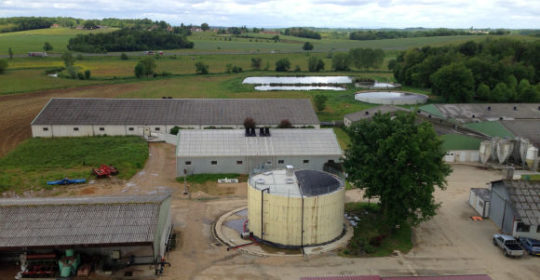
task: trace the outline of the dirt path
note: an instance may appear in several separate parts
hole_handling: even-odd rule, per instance
[[[141,85],[133,84],[120,84],[116,85],[97,85],[66,89],[60,89],[41,91],[21,94],[5,95],[0,96],[0,157],[15,148],[17,144],[30,137],[31,137],[30,123],[40,111],[45,104],[53,97],[114,97],[128,91],[136,90]]]

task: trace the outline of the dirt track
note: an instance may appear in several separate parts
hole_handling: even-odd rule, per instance
[[[136,90],[139,86],[135,84],[119,84],[117,85],[97,85],[67,89],[56,89],[29,93],[8,95],[0,96],[0,157],[15,148],[17,144],[30,137],[31,137],[30,123],[48,101],[51,97],[115,97],[127,91]]]

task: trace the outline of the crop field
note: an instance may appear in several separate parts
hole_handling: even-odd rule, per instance
[[[0,54],[7,55],[8,53],[8,48],[11,47],[14,54],[24,54],[28,52],[43,51],[42,47],[45,42],[49,42],[53,47],[53,52],[63,52],[67,50],[66,46],[70,38],[74,37],[78,34],[87,34],[105,32],[111,32],[117,29],[113,28],[92,30],[81,30],[66,28],[50,28],[48,29],[42,29],[23,31],[18,32],[0,33]]]
[[[143,167],[148,155],[148,145],[141,137],[116,137],[104,136],[102,137],[68,138],[31,138],[19,145],[16,149],[0,159],[0,168],[2,172],[0,176],[0,192],[8,189],[20,192],[31,189],[51,188],[45,183],[49,180],[58,180],[67,177],[71,179],[78,178],[91,179],[91,168],[104,164],[111,164],[118,168],[120,172],[118,178],[125,179],[132,177],[137,171]],[[17,186],[14,190],[13,186]]]

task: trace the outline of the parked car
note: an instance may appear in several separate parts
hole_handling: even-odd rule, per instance
[[[503,250],[505,256],[510,257],[520,257],[524,255],[524,251],[517,240],[513,237],[508,235],[498,234],[494,234],[492,239],[495,246],[497,246]]]
[[[153,51],[144,51],[144,54],[147,55],[153,55],[156,53]]]
[[[528,254],[533,255],[540,256],[540,241],[530,238],[519,238],[519,240],[524,250],[528,252]]]

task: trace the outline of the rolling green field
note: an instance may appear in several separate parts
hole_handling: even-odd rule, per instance
[[[137,171],[143,167],[148,155],[148,147],[146,141],[139,137],[116,137],[104,136],[102,137],[65,138],[31,138],[19,145],[16,149],[0,159],[0,191],[13,190],[19,193],[30,189],[37,190],[43,188],[53,188],[45,183],[49,180],[58,180],[67,177],[71,179],[78,178],[91,179],[91,168],[104,164],[111,164],[118,168],[119,172],[118,178],[125,179],[132,177]],[[55,186],[59,189],[63,186]]]
[[[69,39],[79,34],[88,34],[104,32],[111,32],[117,29],[113,28],[92,30],[81,30],[66,28],[50,28],[48,29],[42,29],[14,32],[0,33],[0,54],[7,55],[8,53],[8,48],[12,48],[14,54],[24,54],[30,52],[43,51],[42,47],[45,42],[49,42],[53,47],[53,52],[62,52],[67,51],[66,47]]]

